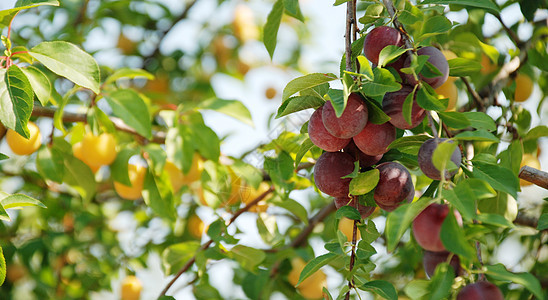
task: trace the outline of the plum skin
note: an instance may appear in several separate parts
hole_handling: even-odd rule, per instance
[[[434,275],[437,265],[443,262],[446,262],[448,258],[451,253],[449,252],[434,252],[425,250],[423,254],[423,264],[424,270],[429,279]],[[453,269],[457,277],[461,273],[462,269],[460,266],[460,260],[458,256],[454,254],[451,259],[449,264]]]
[[[407,123],[403,115],[403,105],[407,96],[414,90],[411,86],[404,85],[401,89],[395,92],[386,93],[383,99],[383,111],[391,118],[389,122],[399,129],[411,129],[417,126],[422,122],[426,115],[426,110],[419,106],[415,99],[413,99],[412,107],[411,112],[411,124]]]
[[[449,206],[445,204],[432,203],[413,219],[412,228],[413,234],[418,244],[424,249],[429,251],[438,252],[447,251],[440,238],[441,229],[442,225],[450,210]],[[455,210],[453,212],[458,224],[462,227],[462,218],[459,212]]]
[[[355,161],[357,157],[358,161],[359,159],[360,168],[365,168],[373,166],[375,164],[381,160],[383,156],[383,154],[376,155],[374,156],[368,155],[362,152],[355,144],[353,140],[351,140],[348,145],[342,150],[346,153],[347,153],[352,156],[352,157]]]
[[[477,282],[466,286],[457,294],[457,300],[503,300],[504,296],[498,287],[492,283],[487,281],[479,281]]]
[[[317,161],[314,167],[314,180],[316,185],[319,190],[333,197],[343,197],[348,196],[351,178],[340,178],[353,172],[354,168],[354,162],[351,156],[342,152],[324,152]]]
[[[357,135],[352,138],[357,147],[364,153],[370,156],[375,156],[386,153],[388,151],[387,147],[396,139],[396,129],[392,124],[388,122],[381,124],[374,124],[368,121],[368,123],[361,132]]]
[[[442,75],[434,77],[428,78],[421,74],[418,74],[419,79],[429,84],[432,88],[436,89],[437,88],[447,81],[449,74],[449,66],[447,60],[441,51],[434,47],[429,46],[418,49],[417,55],[428,55],[429,57],[427,61],[433,65],[439,70]],[[404,74],[406,81],[411,85],[416,85],[417,81],[412,74]],[[405,67],[409,67],[411,63],[411,59],[407,58],[404,64]],[[424,66],[423,69],[428,67]]]
[[[360,95],[356,93],[353,93],[349,95],[346,107],[341,116],[337,117],[331,101],[328,101],[324,106],[322,112],[322,120],[325,127],[329,133],[336,137],[344,139],[351,138],[356,135],[366,126],[368,118],[368,112],[367,107],[362,100]]]
[[[432,160],[433,154],[438,145],[443,142],[449,140],[444,138],[442,139],[434,138],[428,140],[423,143],[419,149],[418,154],[418,161],[419,167],[424,174],[428,177],[434,180],[441,180],[441,172],[435,166]],[[459,167],[462,161],[460,149],[457,147],[454,151],[451,157],[451,161],[458,167]],[[449,180],[458,170],[451,171],[445,170],[445,175],[444,173],[445,180]],[[450,141],[451,143],[454,141]]]
[[[378,206],[385,210],[390,211],[395,209],[406,200],[412,199],[414,192],[414,186],[409,171],[402,165],[396,162],[386,162],[377,166],[379,173],[379,181],[374,192],[374,199]]]
[[[343,206],[348,205],[354,207],[354,200],[347,196],[345,197],[336,197],[334,200],[335,205],[337,209],[341,208]],[[360,214],[362,219],[364,219],[371,215],[375,210],[376,207],[372,206],[368,206],[358,203],[358,208],[357,208]]]
[[[324,125],[322,120],[322,116],[323,106],[319,108],[311,115],[308,126],[308,131],[310,140],[317,146],[325,151],[334,152],[342,149],[349,143],[350,139],[342,139],[334,136],[328,132]]]
[[[385,26],[381,26],[375,28],[368,33],[365,38],[364,43],[364,54],[367,59],[374,64],[378,64],[379,59],[379,55],[382,49],[389,45],[395,45],[399,47],[404,46],[404,40],[400,32],[396,29],[391,27]]]

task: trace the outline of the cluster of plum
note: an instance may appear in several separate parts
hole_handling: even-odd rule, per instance
[[[425,119],[426,111],[413,99],[410,124],[403,117],[403,105],[407,97],[418,88],[424,88],[424,82],[434,89],[440,86],[448,79],[449,71],[448,62],[441,51],[433,47],[424,47],[417,50],[416,55],[428,55],[425,71],[418,74],[410,74],[401,70],[411,65],[411,56],[406,53],[386,66],[395,70],[401,76],[402,88],[395,92],[386,93],[382,101],[382,109],[392,119],[382,124],[374,124],[368,120],[368,109],[361,95],[357,93],[350,94],[345,109],[340,117],[336,116],[335,110],[331,102],[327,102],[313,113],[308,124],[309,137],[314,144],[325,151],[319,158],[314,169],[314,181],[319,190],[333,197],[337,208],[346,205],[354,206],[354,198],[349,194],[350,178],[345,177],[354,171],[354,162],[358,161],[361,170],[372,167],[381,160],[388,147],[396,138],[396,127],[403,130],[415,128]],[[448,261],[451,255],[450,264],[457,275],[462,272],[458,256],[447,251],[440,239],[441,227],[451,208],[445,204],[434,203],[422,211],[413,222],[413,233],[418,244],[425,250],[423,262],[426,274],[431,277],[439,263]],[[400,163],[388,161],[377,165],[379,172],[379,181],[373,193],[373,199],[378,206],[387,211],[393,211],[402,203],[412,201],[415,191],[409,171]],[[385,26],[374,28],[366,37],[364,43],[364,55],[374,65],[379,64],[379,55],[382,49],[389,45],[404,46],[403,37],[397,29]],[[435,137],[423,143],[418,152],[418,166],[424,174],[434,180],[450,180],[457,170],[439,170],[432,161],[435,150],[441,143],[454,141]],[[484,299],[502,299],[502,295],[496,286],[489,282],[481,281],[463,288],[459,294],[458,299],[473,298],[478,295],[489,296]],[[357,203],[358,210],[363,219],[373,213],[375,207]],[[457,146],[449,159],[458,167],[461,163],[461,152]],[[457,221],[462,227],[462,219],[458,211],[453,211]]]

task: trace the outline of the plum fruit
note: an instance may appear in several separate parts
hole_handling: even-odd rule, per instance
[[[352,178],[340,178],[352,173],[354,169],[354,161],[350,155],[342,152],[324,152],[317,161],[314,168],[314,177],[315,183],[319,190],[333,197],[347,197],[349,192],[349,184]]]
[[[424,249],[429,251],[438,252],[447,251],[440,238],[441,229],[442,225],[450,210],[449,205],[433,203],[424,209],[413,221],[412,228],[414,236],[418,244]],[[455,209],[453,212],[458,224],[462,226],[462,219],[460,214]]]
[[[334,200],[335,205],[338,209],[343,206],[348,205],[354,207],[354,203],[352,198],[351,198],[347,196],[343,197],[336,197]],[[376,207],[372,206],[366,206],[358,203],[358,208],[357,208],[362,218],[365,218],[371,215],[374,211]]]
[[[423,143],[419,149],[418,154],[418,163],[420,168],[425,175],[430,178],[434,180],[441,180],[441,171],[436,168],[432,160],[433,154],[438,145],[448,139],[442,139],[434,138],[428,140]],[[461,153],[459,148],[457,147],[452,154],[451,160],[458,168],[461,163]],[[445,180],[449,180],[458,170],[450,171],[445,170]]]
[[[383,111],[391,118],[389,122],[396,127],[402,129],[411,129],[415,127],[422,122],[426,114],[426,112],[423,108],[419,106],[415,99],[413,99],[412,107],[411,112],[411,124],[407,123],[403,115],[403,105],[406,98],[414,89],[410,86],[404,85],[401,89],[395,92],[386,93],[383,99]]]
[[[390,211],[395,209],[406,200],[412,199],[414,192],[414,186],[409,171],[402,165],[396,162],[386,162],[377,166],[379,173],[379,181],[374,192],[374,199],[378,206],[385,210]]]
[[[322,116],[323,106],[315,111],[312,115],[309,121],[308,127],[308,131],[310,139],[315,145],[322,149],[326,151],[333,152],[340,150],[346,146],[351,139],[342,139],[334,136],[327,131],[322,120]]]
[[[381,124],[374,124],[368,121],[368,123],[361,132],[357,135],[352,138],[357,147],[364,153],[371,156],[375,156],[386,153],[388,151],[387,147],[396,139],[396,129],[392,124],[388,122]]]
[[[332,134],[333,136],[344,139],[350,138],[356,135],[366,126],[368,118],[368,110],[360,95],[356,93],[353,93],[349,95],[346,107],[341,116],[338,118],[330,100],[324,106],[322,112],[322,117],[323,123],[328,132]]]
[[[404,45],[404,40],[400,32],[396,29],[391,27],[385,26],[381,26],[375,28],[368,33],[364,41],[364,54],[367,59],[374,64],[378,64],[379,58],[379,54],[383,48],[389,45],[395,45],[400,47]]]
[[[349,143],[343,150],[344,152],[349,154],[354,160],[358,159],[361,168],[371,167],[372,166],[381,160],[383,156],[383,154],[376,155],[374,156],[368,155],[362,152],[355,144],[353,140],[349,142]]]
[[[437,265],[443,262],[447,262],[448,257],[452,253],[448,252],[440,252],[424,251],[423,256],[423,266],[426,274],[429,278],[433,276]],[[455,275],[456,273],[457,277],[462,270],[460,266],[460,260],[457,255],[453,255],[450,261],[450,266],[454,269]]]
[[[480,281],[466,286],[457,294],[457,300],[503,300],[504,296],[498,287],[494,284],[490,282],[486,281]]]
[[[427,61],[431,64],[438,69],[438,70],[442,75],[437,76],[433,77],[427,77],[423,75],[428,66],[425,65],[418,76],[420,80],[429,84],[433,88],[435,89],[439,87],[445,82],[447,81],[449,74],[449,65],[446,58],[441,51],[434,47],[429,46],[421,48],[417,51],[417,55],[425,55],[429,56]],[[413,85],[417,84],[417,82],[412,74],[405,74],[404,76],[408,84]],[[409,67],[411,63],[411,59],[408,57],[404,64],[405,67]]]

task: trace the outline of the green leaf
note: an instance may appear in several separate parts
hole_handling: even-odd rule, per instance
[[[488,131],[495,131],[496,129],[496,125],[492,118],[486,114],[482,112],[464,112],[463,115],[469,120],[471,125],[470,126],[477,129],[484,129]]]
[[[126,78],[132,79],[135,78],[139,77],[143,77],[149,80],[152,80],[156,77],[150,73],[146,71],[141,69],[122,68],[117,70],[106,79],[104,83],[105,85],[108,84],[112,83],[119,79]]]
[[[323,255],[317,257],[313,259],[305,266],[301,272],[297,286],[303,281],[310,276],[320,269],[323,266],[327,264],[337,258],[339,255],[330,252]]]
[[[449,68],[449,76],[460,77],[470,76],[475,74],[481,70],[481,64],[474,60],[465,58],[456,58],[448,60]]]
[[[399,57],[409,49],[402,48],[395,45],[388,45],[380,51],[379,56],[378,62],[378,66],[383,67],[387,64]]]
[[[2,205],[0,203],[0,220],[7,221],[11,221],[11,219]]]
[[[42,106],[46,106],[48,103],[51,95],[51,91],[52,87],[50,82],[47,76],[41,71],[37,67],[29,66],[25,68],[20,69],[25,75],[28,79],[31,86],[36,96],[42,105]]]
[[[95,177],[91,170],[85,163],[69,154],[67,154],[64,159],[65,167],[65,171],[63,181],[64,182],[75,188],[82,197],[86,202],[90,200],[95,195],[96,191],[96,184]]]
[[[500,9],[499,8],[493,1],[489,0],[425,0],[417,4],[419,5],[434,4],[455,4],[476,7],[483,8],[495,11],[495,12],[500,13]]]
[[[543,125],[541,125],[530,129],[527,133],[523,138],[524,142],[526,140],[535,140],[541,137],[543,137],[548,136],[548,127]]]
[[[497,280],[504,281],[510,281],[519,284],[523,286],[527,289],[539,299],[544,299],[544,293],[538,279],[530,273],[512,273],[506,270],[503,264],[500,264],[485,266],[485,274]]]
[[[369,219],[368,218],[367,224],[358,224],[358,228],[360,231],[362,241],[366,243],[370,244],[377,239],[380,235],[373,220]]]
[[[485,224],[495,225],[495,226],[507,228],[515,228],[515,225],[504,217],[498,214],[480,214],[476,216],[478,220],[479,221]]]
[[[499,192],[496,197],[488,199],[483,200],[478,202],[478,210],[482,213],[491,213],[498,214],[506,218],[508,221],[513,222],[517,215],[518,210],[518,206],[516,200],[505,193]]]
[[[537,226],[537,230],[539,230],[539,231],[548,229],[548,213],[543,213],[539,218]]]
[[[0,71],[0,75],[3,75],[4,82],[0,84],[0,114],[0,121],[8,128],[14,130],[22,136],[29,139],[29,131],[27,127],[27,124],[32,112],[34,103],[33,98],[34,95],[29,81],[25,75],[17,65],[12,65],[6,71],[2,70]]]
[[[323,105],[326,102],[323,99],[315,96],[310,96],[299,96],[291,97],[282,103],[278,109],[276,117],[277,118],[288,115],[292,113],[300,111],[306,109],[313,108],[315,109]]]
[[[404,289],[405,293],[412,299],[425,299],[428,294],[429,294],[431,289],[430,286],[431,281],[427,280],[414,280],[410,282],[404,287]]]
[[[440,117],[444,124],[451,128],[458,129],[463,129],[471,126],[472,124],[471,123],[466,117],[463,113],[457,112],[438,112],[439,117]]]
[[[62,183],[65,171],[64,166],[64,159],[63,154],[58,152],[55,148],[49,147],[43,147],[37,152],[36,166],[38,171],[43,177],[58,183]]]
[[[368,109],[368,121],[374,124],[382,124],[388,122],[391,118],[384,112],[380,106],[368,97],[365,97]]]
[[[148,139],[152,138],[150,113],[149,112],[148,107],[138,93],[131,89],[124,89],[122,90],[117,90],[106,95],[105,98],[112,109],[114,115],[121,119],[129,126],[136,130],[141,135]]]
[[[206,158],[213,161],[218,161],[220,154],[220,142],[219,138],[215,132],[204,124],[200,123],[201,124],[191,124],[192,134],[190,141],[192,146],[197,147],[198,151]],[[183,171],[188,173],[188,170]]]
[[[373,280],[375,281],[370,281],[358,287],[362,290],[368,291],[376,294],[384,298],[385,299],[394,300],[398,299],[397,292],[393,285],[389,282],[384,280]]]
[[[200,103],[200,108],[203,109],[213,110],[224,114],[234,118],[250,126],[254,126],[251,114],[245,105],[241,102],[237,100],[227,100],[216,98],[206,100]]]
[[[286,101],[290,97],[295,94],[299,92],[319,86],[331,81],[338,79],[334,74],[330,73],[312,73],[307,75],[293,79],[287,84],[283,91],[282,101]],[[282,0],[278,0],[279,3]]]
[[[373,69],[374,81],[367,81],[363,83],[361,90],[364,94],[371,97],[379,96],[384,96],[385,93],[397,91],[401,89],[401,85],[396,80],[394,76],[389,70],[382,68],[376,67],[378,68]]]
[[[387,250],[392,252],[405,232],[410,226],[415,217],[423,210],[432,202],[431,198],[424,197],[412,203],[402,205],[388,215],[386,223],[386,227],[385,231],[387,243]]]
[[[428,18],[425,22],[424,21],[419,39],[424,39],[436,35],[444,33],[448,31],[453,27],[451,21],[444,16],[439,15]]]
[[[286,210],[294,215],[306,225],[308,224],[308,217],[306,209],[298,202],[292,199],[283,199],[283,200],[279,197],[275,197],[273,200],[269,201],[271,203],[276,206],[286,209]]]
[[[348,205],[344,205],[338,209],[335,215],[336,219],[340,219],[344,217],[345,217],[352,220],[361,220],[361,216],[359,212],[356,208],[353,207]]]
[[[294,165],[296,169],[300,163],[302,160],[302,159],[306,154],[311,149],[315,146],[309,138],[307,138],[301,145],[296,155],[296,156]]]
[[[285,13],[301,21],[302,22],[304,22],[304,16],[303,16],[299,5],[299,1],[297,0],[285,0],[283,1],[284,3]]]
[[[379,169],[373,169],[365,172],[359,173],[357,177],[353,178],[350,183],[350,194],[355,195],[363,195],[368,193],[376,187],[379,180]]]
[[[436,266],[434,275],[431,279],[430,287],[431,289],[429,294],[428,299],[434,300],[443,299],[448,299],[452,290],[451,286],[455,277],[454,270],[450,265],[445,262],[442,262]]]
[[[128,162],[130,158],[135,155],[139,154],[138,149],[124,148],[118,152],[116,157],[114,161],[110,166],[111,176],[112,180],[118,182],[127,186],[131,186],[131,182],[129,178],[128,169]]]
[[[6,263],[2,248],[0,245],[0,286],[4,283],[6,276]]]
[[[266,172],[270,175],[272,180],[274,184],[281,186],[285,186],[287,181],[293,176],[294,170],[294,162],[290,155],[285,151],[279,153],[278,158],[265,158],[264,164],[264,168]]]
[[[337,116],[340,117],[342,114],[347,104],[348,97],[345,97],[345,94],[343,90],[335,89],[330,89],[327,94],[329,99],[330,100],[333,107]]]
[[[196,254],[200,247],[200,243],[196,241],[189,241],[185,242],[171,245],[164,249],[162,253],[162,264],[166,274],[167,275],[175,274],[178,271]]]
[[[453,213],[448,213],[442,225],[440,234],[440,238],[443,244],[449,252],[451,252],[466,258],[473,262],[476,258],[476,253],[473,247],[469,244],[469,240],[465,236],[463,228],[459,226]]]
[[[257,267],[266,257],[265,253],[262,251],[257,249],[242,245],[236,245],[227,253],[228,257],[229,257],[235,260],[239,263],[241,267],[251,272],[255,272]]]
[[[434,165],[440,172],[440,174],[446,174],[445,170],[453,171],[461,166],[455,166],[451,159],[455,149],[458,147],[458,144],[451,140],[446,140],[446,141],[439,143],[434,151],[431,159]]]
[[[93,57],[73,44],[63,41],[55,41],[51,42],[43,42],[30,49],[29,54],[53,72],[68,79],[81,86],[89,89],[99,95],[100,89],[100,71],[97,63]]]
[[[443,111],[446,109],[446,105],[443,104],[437,97],[437,96],[429,92],[425,85],[423,85],[423,87],[418,89],[416,93],[416,97],[415,98],[420,107],[421,107],[427,110]]]
[[[405,121],[410,125],[412,124],[412,109],[414,101],[415,96],[416,88],[414,88],[411,93],[409,93],[406,97],[402,106],[402,113]]]
[[[267,18],[267,20],[263,30],[263,42],[272,60],[277,42],[277,37],[279,28],[284,10],[284,0],[277,0],[274,4]],[[285,100],[286,98],[282,99]]]
[[[382,4],[374,3],[375,4],[368,5],[365,12],[364,16],[359,19],[358,21],[363,24],[369,24],[379,19],[382,14],[384,7]]]
[[[34,7],[43,6],[41,5],[59,6],[59,2],[56,0],[20,0],[15,3],[14,8],[0,11],[0,27],[8,27],[12,19],[18,11],[25,9],[29,9]]]
[[[156,214],[171,221],[175,221],[177,216],[176,214],[174,200],[169,182],[168,174],[164,173],[160,178],[154,176],[151,169],[147,169],[143,187],[142,195],[145,202]]]
[[[3,192],[0,192],[0,196],[1,198],[0,203],[4,209],[15,208],[19,207],[34,206],[43,208],[47,208],[43,203],[36,199],[26,195],[22,194],[15,194],[9,195]]]
[[[472,174],[474,178],[482,179],[489,183],[494,189],[507,193],[511,195],[515,198],[517,198],[517,193],[519,189],[519,183],[518,179],[514,173],[510,170],[501,166],[477,161],[474,161],[473,164],[474,165]]]
[[[454,135],[454,139],[460,140],[475,141],[486,141],[499,142],[499,138],[487,131],[482,129],[478,129],[480,130],[470,131],[465,131],[460,133],[455,136]]]
[[[418,151],[424,142],[432,138],[424,134],[420,134],[418,135],[404,136],[397,139],[391,143],[388,147],[388,149],[396,149],[402,152],[407,153],[414,155],[417,155]]]
[[[405,25],[412,25],[420,21],[424,20],[424,15],[422,11],[420,9],[413,5],[406,5],[406,8],[400,12],[400,15],[398,16],[398,20]]]

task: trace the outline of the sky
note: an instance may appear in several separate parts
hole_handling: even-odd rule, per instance
[[[241,100],[250,111],[255,125],[250,127],[229,117],[213,112],[204,113],[205,122],[220,136],[229,136],[224,141],[221,149],[224,154],[237,156],[275,138],[279,132],[277,125],[267,126],[269,117],[280,105],[281,92],[288,81],[302,74],[292,71],[282,71],[269,62],[268,54],[261,43],[257,42],[246,46],[246,59],[261,62],[262,66],[251,70],[242,81],[223,74],[216,74],[210,82],[220,98]],[[302,65],[307,72],[329,72],[338,73],[338,64],[344,49],[344,30],[345,6],[332,7],[332,1],[319,1],[305,0],[300,2],[303,13],[307,18],[311,29],[310,44],[305,46]],[[213,11],[215,0],[200,0],[193,9],[188,20],[182,24],[167,36],[162,46],[165,50],[178,48],[187,50],[192,49],[196,36],[200,34],[198,23],[205,18],[212,19],[221,25],[230,21],[235,4],[226,1],[220,11]],[[136,275],[146,283],[143,299],[148,299],[157,295],[166,281],[160,268],[159,257],[150,256],[147,270],[141,270]],[[244,297],[242,290],[232,290],[231,286],[218,283],[225,282],[231,273],[232,262],[213,264],[210,269],[211,279],[214,284],[223,294],[232,297]],[[242,242],[248,245],[260,247],[265,245],[257,241],[255,226],[244,226],[255,222],[255,216],[246,213],[239,219],[237,225],[244,231]],[[291,44],[300,42],[290,28],[285,27],[280,29],[279,46],[274,57],[274,62],[279,61],[286,55]],[[113,226],[119,226],[122,233],[119,238],[124,241],[130,241],[136,237],[137,231],[131,215],[121,215]],[[89,49],[111,46],[115,35],[106,36],[98,30],[91,33],[88,42],[83,45]],[[525,188],[524,205],[532,205],[547,195],[546,191],[534,186]],[[264,22],[271,6],[270,2],[255,0],[248,2],[255,12],[258,22]],[[502,17],[506,24],[510,26],[522,18],[518,7],[513,5],[503,11]],[[487,35],[498,30],[501,26],[494,17],[488,17],[483,31]],[[103,300],[116,299],[119,281],[113,281],[113,292],[98,293],[94,298]],[[326,272],[331,275],[328,284],[331,291],[335,293],[342,279],[327,268]],[[523,105],[529,109],[534,110],[540,96],[539,89],[535,87],[534,95]],[[291,123],[297,128],[306,121],[311,111],[295,115]],[[446,16],[454,21],[466,22],[467,14],[463,12],[452,12]],[[190,287],[177,290],[177,299],[193,299]],[[278,96],[273,100],[265,99],[264,90],[269,87],[277,88]],[[501,254],[498,258],[508,264],[518,266],[519,255],[513,256],[514,260]],[[497,47],[504,52],[512,46],[507,40],[497,40]],[[181,10],[181,0],[166,0],[173,10]],[[520,37],[526,37],[531,34],[531,29],[526,26],[521,26],[518,31]],[[99,55],[97,59],[106,65],[117,63],[106,56]],[[192,279],[185,274],[172,289],[174,290]],[[2,0],[0,4],[0,10],[12,7],[15,1]],[[214,216],[204,210],[198,212],[205,221],[212,221]],[[306,204],[304,200],[308,192],[299,192],[292,196]],[[543,151],[541,158],[542,166],[547,167],[548,151]],[[322,255],[323,245],[316,243],[314,247],[317,251],[316,255]],[[517,249],[515,244],[501,245],[500,249]],[[381,230],[384,221],[381,217],[374,221]],[[540,124],[540,120],[534,116],[533,123]],[[381,253],[386,252],[377,244],[377,250]],[[544,150],[548,147],[544,139],[542,143]],[[461,100],[466,95],[461,93]],[[283,221],[279,226],[283,229]]]

